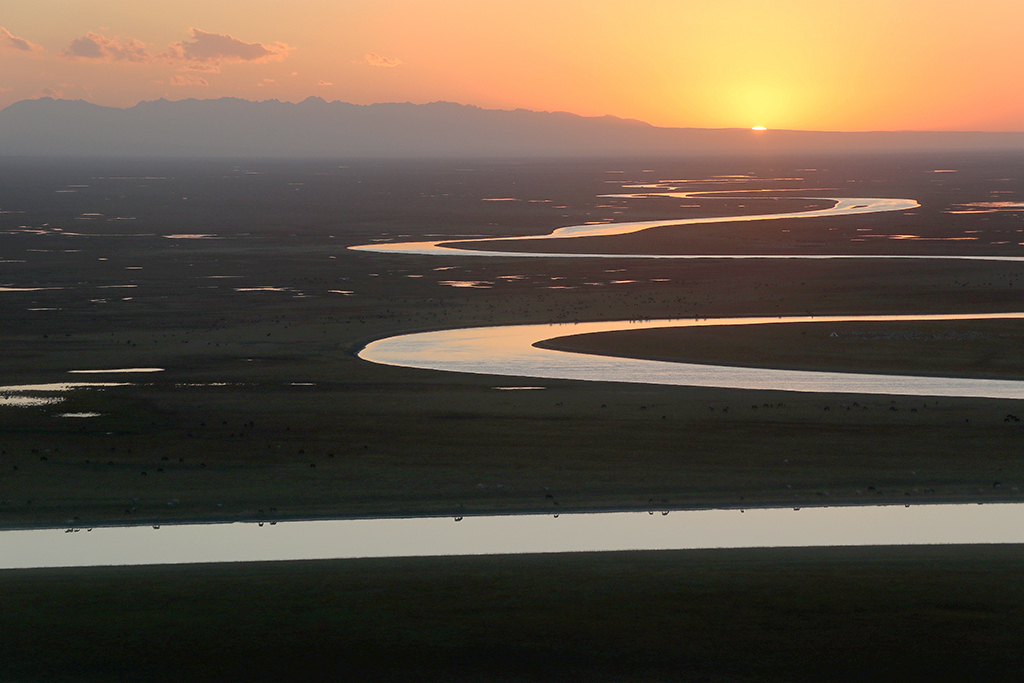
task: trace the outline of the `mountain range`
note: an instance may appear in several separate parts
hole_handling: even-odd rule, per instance
[[[125,109],[100,106],[81,100],[56,100],[49,98],[20,101],[0,110],[0,156],[61,156],[346,158],[495,158],[684,156],[688,155],[933,150],[1024,150],[1024,133],[890,131],[886,132],[826,132],[779,130],[668,128],[611,116],[587,117],[563,112],[507,111],[443,102],[425,104],[397,103],[358,105],[312,97],[298,103],[270,101],[254,102],[235,98],[146,101]]]

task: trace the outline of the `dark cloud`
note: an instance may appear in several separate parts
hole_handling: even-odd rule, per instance
[[[223,63],[260,63],[283,60],[294,47],[278,41],[272,44],[246,43],[227,34],[215,34],[191,28],[193,40],[176,42],[169,45],[168,50],[159,56],[173,63],[184,63],[189,70],[216,72]]]
[[[137,63],[148,62],[152,57],[141,41],[134,39],[109,38],[89,31],[84,37],[73,40],[67,49],[62,52],[62,56],[72,59],[92,60],[109,62],[122,61]]]

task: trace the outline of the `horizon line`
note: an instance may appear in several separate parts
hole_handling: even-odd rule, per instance
[[[337,100],[327,100],[318,95],[311,95],[298,101],[269,98],[265,100],[252,100],[240,97],[226,96],[214,98],[202,98],[190,97],[174,100],[163,97],[151,100],[140,100],[133,105],[123,106],[98,104],[82,98],[72,99],[48,96],[22,99],[0,108],[0,113],[12,107],[30,102],[47,101],[89,104],[96,107],[126,111],[142,105],[163,102],[175,104],[183,102],[213,102],[227,100],[256,104],[277,104],[298,106],[311,100],[319,101],[329,105],[339,104],[357,107],[368,107],[394,105],[405,105],[417,107],[436,105],[450,105],[488,112],[525,112],[537,114],[566,115],[590,120],[612,119],[628,123],[637,123],[654,129],[669,130],[746,131],[762,135],[779,133],[835,134],[839,135],[894,134],[959,134],[982,135],[1024,135],[1024,130],[1001,130],[997,131],[949,129],[876,129],[854,130],[831,130],[780,128],[737,127],[661,126],[640,119],[609,114],[597,115],[585,115],[563,110],[538,110],[521,107],[513,109],[492,108],[446,100],[435,100],[423,103],[390,101],[361,104]]]

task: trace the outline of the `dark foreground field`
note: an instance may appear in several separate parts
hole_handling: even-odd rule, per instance
[[[402,559],[0,572],[4,617],[0,622],[0,681],[335,681],[340,680],[429,681],[1019,681],[1024,674],[1024,589],[1019,579],[1024,556],[1021,546],[789,549]]]

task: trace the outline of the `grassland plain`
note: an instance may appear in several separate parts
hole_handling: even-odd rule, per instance
[[[629,181],[689,179],[688,189],[789,188],[798,196],[910,196],[923,206],[905,214],[660,230],[587,242],[584,248],[692,253],[919,253],[1024,255],[1021,212],[1006,209],[1024,193],[1024,163],[1014,157],[924,156],[801,160],[767,159],[642,163],[402,164],[111,162],[11,162],[0,168],[1,343],[0,372],[5,385],[66,381],[72,369],[162,367],[160,374],[88,377],[128,385],[69,393],[62,404],[0,409],[0,526],[17,527],[170,521],[530,511],[645,508],[652,498],[667,507],[1020,500],[1024,479],[1020,401],[863,397],[544,381],[544,391],[506,392],[493,387],[537,382],[373,366],[353,355],[369,340],[409,331],[477,325],[609,319],[797,314],[1009,311],[1024,305],[1021,263],[973,261],[689,261],[433,258],[355,253],[345,247],[375,240],[533,234],[574,223],[780,210],[815,204],[804,199],[602,199]],[[843,326],[839,340],[864,339],[855,358],[828,352],[815,330],[743,331],[734,337],[637,338],[611,352],[756,364],[761,362],[886,371],[909,355],[916,373],[945,373],[956,367],[965,335],[975,341],[970,372],[1020,378],[1018,328],[1002,322],[998,329],[968,323],[919,329]],[[921,664],[924,651],[952,656],[930,629],[950,626],[998,638],[1020,634],[1019,598],[992,590],[975,611],[937,612],[887,593],[888,608],[924,618],[922,630],[895,628],[878,635],[895,652],[898,632],[911,639],[906,662]],[[130,575],[143,582],[156,571],[185,582],[203,572],[225,572],[242,593],[282,567],[4,572],[4,598],[40,594],[38,577],[62,576],[66,589],[117,592]],[[993,585],[1021,568],[1013,549],[973,549],[955,556],[975,575],[948,574],[949,584],[921,583],[937,605],[955,586]],[[825,584],[808,584],[821,613],[848,625],[800,650],[809,662],[862,628],[857,600],[834,604]],[[38,649],[14,649],[8,678],[35,661],[87,679],[118,668],[80,653],[54,660]],[[739,624],[752,609],[764,645],[785,592],[753,607],[727,587],[706,599]],[[929,561],[900,565],[865,551],[850,563],[878,571],[859,596],[888,581],[929,575]],[[18,603],[14,622],[58,623],[66,603],[41,597]],[[294,592],[267,611],[315,639],[319,628]],[[960,664],[989,662],[991,672],[1019,672],[1018,663],[999,643],[967,650]],[[714,629],[710,652],[759,660],[763,652]],[[588,586],[574,563],[612,572],[610,556],[543,559]],[[214,613],[188,608],[173,634],[195,642]],[[742,573],[753,565],[731,553],[706,553],[700,563]],[[382,603],[370,636],[376,648],[393,641]],[[493,597],[494,575],[459,594],[471,603]],[[605,671],[603,635],[576,640]],[[243,665],[253,650],[227,648],[227,670]],[[162,628],[154,606],[144,640],[155,643]],[[724,668],[726,678],[759,680],[757,671]],[[526,560],[492,558],[482,575]],[[613,596],[629,596],[628,581],[603,584]],[[410,584],[397,580],[388,591],[412,601]],[[532,616],[517,613],[503,633],[524,627]],[[990,631],[975,614],[998,615]],[[748,174],[748,185],[715,176]],[[420,649],[425,672],[435,647]],[[448,601],[435,614],[458,618]],[[96,412],[100,417],[74,419],[59,415]],[[780,668],[761,677],[791,680]],[[499,618],[492,604],[478,618]]]
[[[653,169],[615,165],[502,165],[464,169],[455,165],[376,164],[339,168],[337,164],[187,165],[165,161],[6,165],[0,202],[4,283],[0,298],[4,319],[0,365],[5,386],[83,379],[128,382],[127,386],[71,392],[61,405],[0,409],[2,430],[0,524],[19,526],[139,521],[546,510],[553,491],[563,509],[642,508],[652,497],[677,507],[869,501],[1016,500],[1024,481],[1020,459],[1022,407],[1013,401],[837,396],[545,381],[543,392],[494,391],[517,380],[378,367],[353,355],[368,340],[407,331],[488,324],[669,317],[849,313],[1017,311],[1024,302],[1021,263],[969,261],[649,261],[392,256],[348,251],[346,246],[381,239],[535,233],[577,222],[780,209],[803,199],[611,200],[599,197],[635,180],[692,179],[692,189],[789,188],[802,195],[846,193],[918,197],[922,209],[904,214],[657,230],[616,238],[627,251],[662,242],[683,253],[702,252],[725,231],[734,253],[810,249],[823,253],[905,253],[911,246],[950,253],[1023,254],[1020,211],[953,213],[980,202],[1013,200],[1022,189],[1011,161],[917,157],[817,163],[818,172],[754,161]],[[641,355],[722,361],[886,370],[913,364],[915,371],[1021,376],[1018,323],[937,323],[926,330],[849,324],[827,345],[816,328],[689,331],[687,337],[632,336],[625,344]],[[162,366],[164,373],[70,376],[68,370]],[[736,175],[737,168],[758,178],[744,183],[709,176]],[[65,413],[100,413],[86,420],[58,417]],[[952,163],[958,173],[932,173]]]

